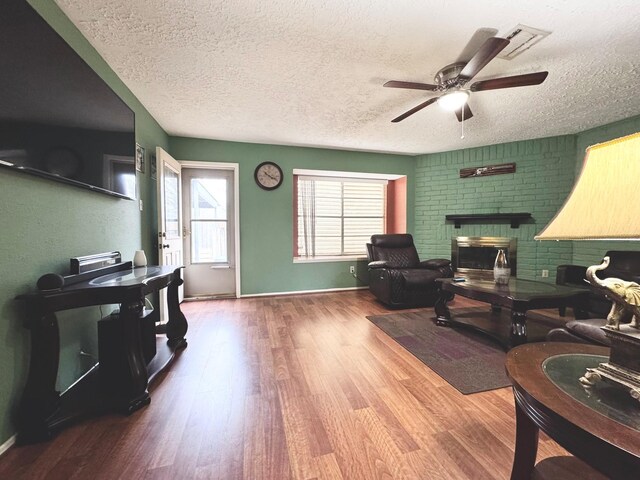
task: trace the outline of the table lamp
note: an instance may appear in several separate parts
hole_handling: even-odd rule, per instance
[[[547,226],[534,239],[542,240],[640,240],[640,133],[631,135],[592,146],[587,149],[582,171],[571,193],[560,210]],[[631,396],[640,400],[640,331],[637,326],[640,319],[640,285],[615,278],[600,279],[596,275],[597,271],[605,269],[609,263],[609,258],[605,257],[601,265],[595,265],[587,269],[587,281],[595,288],[604,292],[613,303],[604,331],[611,342],[610,360],[589,371],[579,380],[586,386],[593,386],[598,380],[605,380],[629,389]],[[619,320],[631,318],[631,324],[621,324]]]

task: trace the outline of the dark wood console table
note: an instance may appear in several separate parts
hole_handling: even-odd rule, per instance
[[[585,389],[578,380],[588,366],[594,366],[608,358],[609,349],[599,346],[556,342],[522,345],[507,353],[506,371],[512,381],[516,408],[516,434],[515,453],[511,479],[516,480],[531,478],[537,454],[539,428],[579,459],[610,478],[617,479],[637,478],[640,471],[640,407],[627,391],[603,384],[591,390]],[[555,457],[547,460],[554,462],[567,457]],[[592,478],[582,473],[579,478]]]
[[[147,389],[150,380],[173,360],[176,352],[188,346],[185,337],[188,326],[186,319],[179,307],[178,288],[183,282],[180,277],[181,266],[153,266],[132,268],[131,261],[92,271],[66,277],[62,288],[20,295],[18,299],[26,302],[28,317],[24,325],[31,333],[31,351],[28,378],[18,411],[17,423],[19,444],[48,440],[66,423],[81,416],[111,411],[130,413],[150,403],[150,397]],[[105,304],[120,304],[119,312],[111,314],[98,322],[99,362],[62,395],[55,389],[59,360],[59,333],[55,311]],[[160,311],[145,309],[145,296],[166,287],[169,319],[166,325],[166,341],[156,337],[155,325]]]
[[[588,292],[583,289],[574,288],[548,283],[512,278],[507,285],[498,285],[492,280],[475,279],[469,278],[462,282],[456,282],[452,279],[436,279],[439,284],[439,297],[435,304],[436,324],[442,326],[457,326],[471,328],[488,335],[498,342],[507,350],[511,347],[528,342],[526,315],[527,310],[564,307],[568,306],[573,307],[575,318],[580,319],[588,318],[588,314],[580,307],[585,304]],[[458,321],[452,317],[446,303],[453,298],[453,294],[489,303],[495,311],[503,307],[511,310],[511,323],[508,334],[504,335],[494,328],[489,329],[470,322]]]

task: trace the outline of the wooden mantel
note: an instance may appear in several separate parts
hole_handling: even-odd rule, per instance
[[[491,213],[487,214],[454,214],[446,215],[445,218],[448,221],[453,221],[455,228],[460,228],[461,224],[467,222],[479,222],[490,223],[502,220],[508,220],[511,224],[511,228],[519,228],[520,223],[532,217],[532,213]]]

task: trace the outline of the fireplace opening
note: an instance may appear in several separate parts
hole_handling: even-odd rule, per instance
[[[511,275],[515,278],[517,271],[517,239],[505,237],[456,237],[452,239],[452,249],[451,256],[453,269],[456,274],[464,276],[484,278],[492,278],[495,259],[499,249],[504,249],[508,263],[511,269]]]

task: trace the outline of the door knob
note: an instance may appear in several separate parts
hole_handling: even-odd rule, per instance
[[[161,243],[160,248],[170,248],[170,244],[162,244]]]

